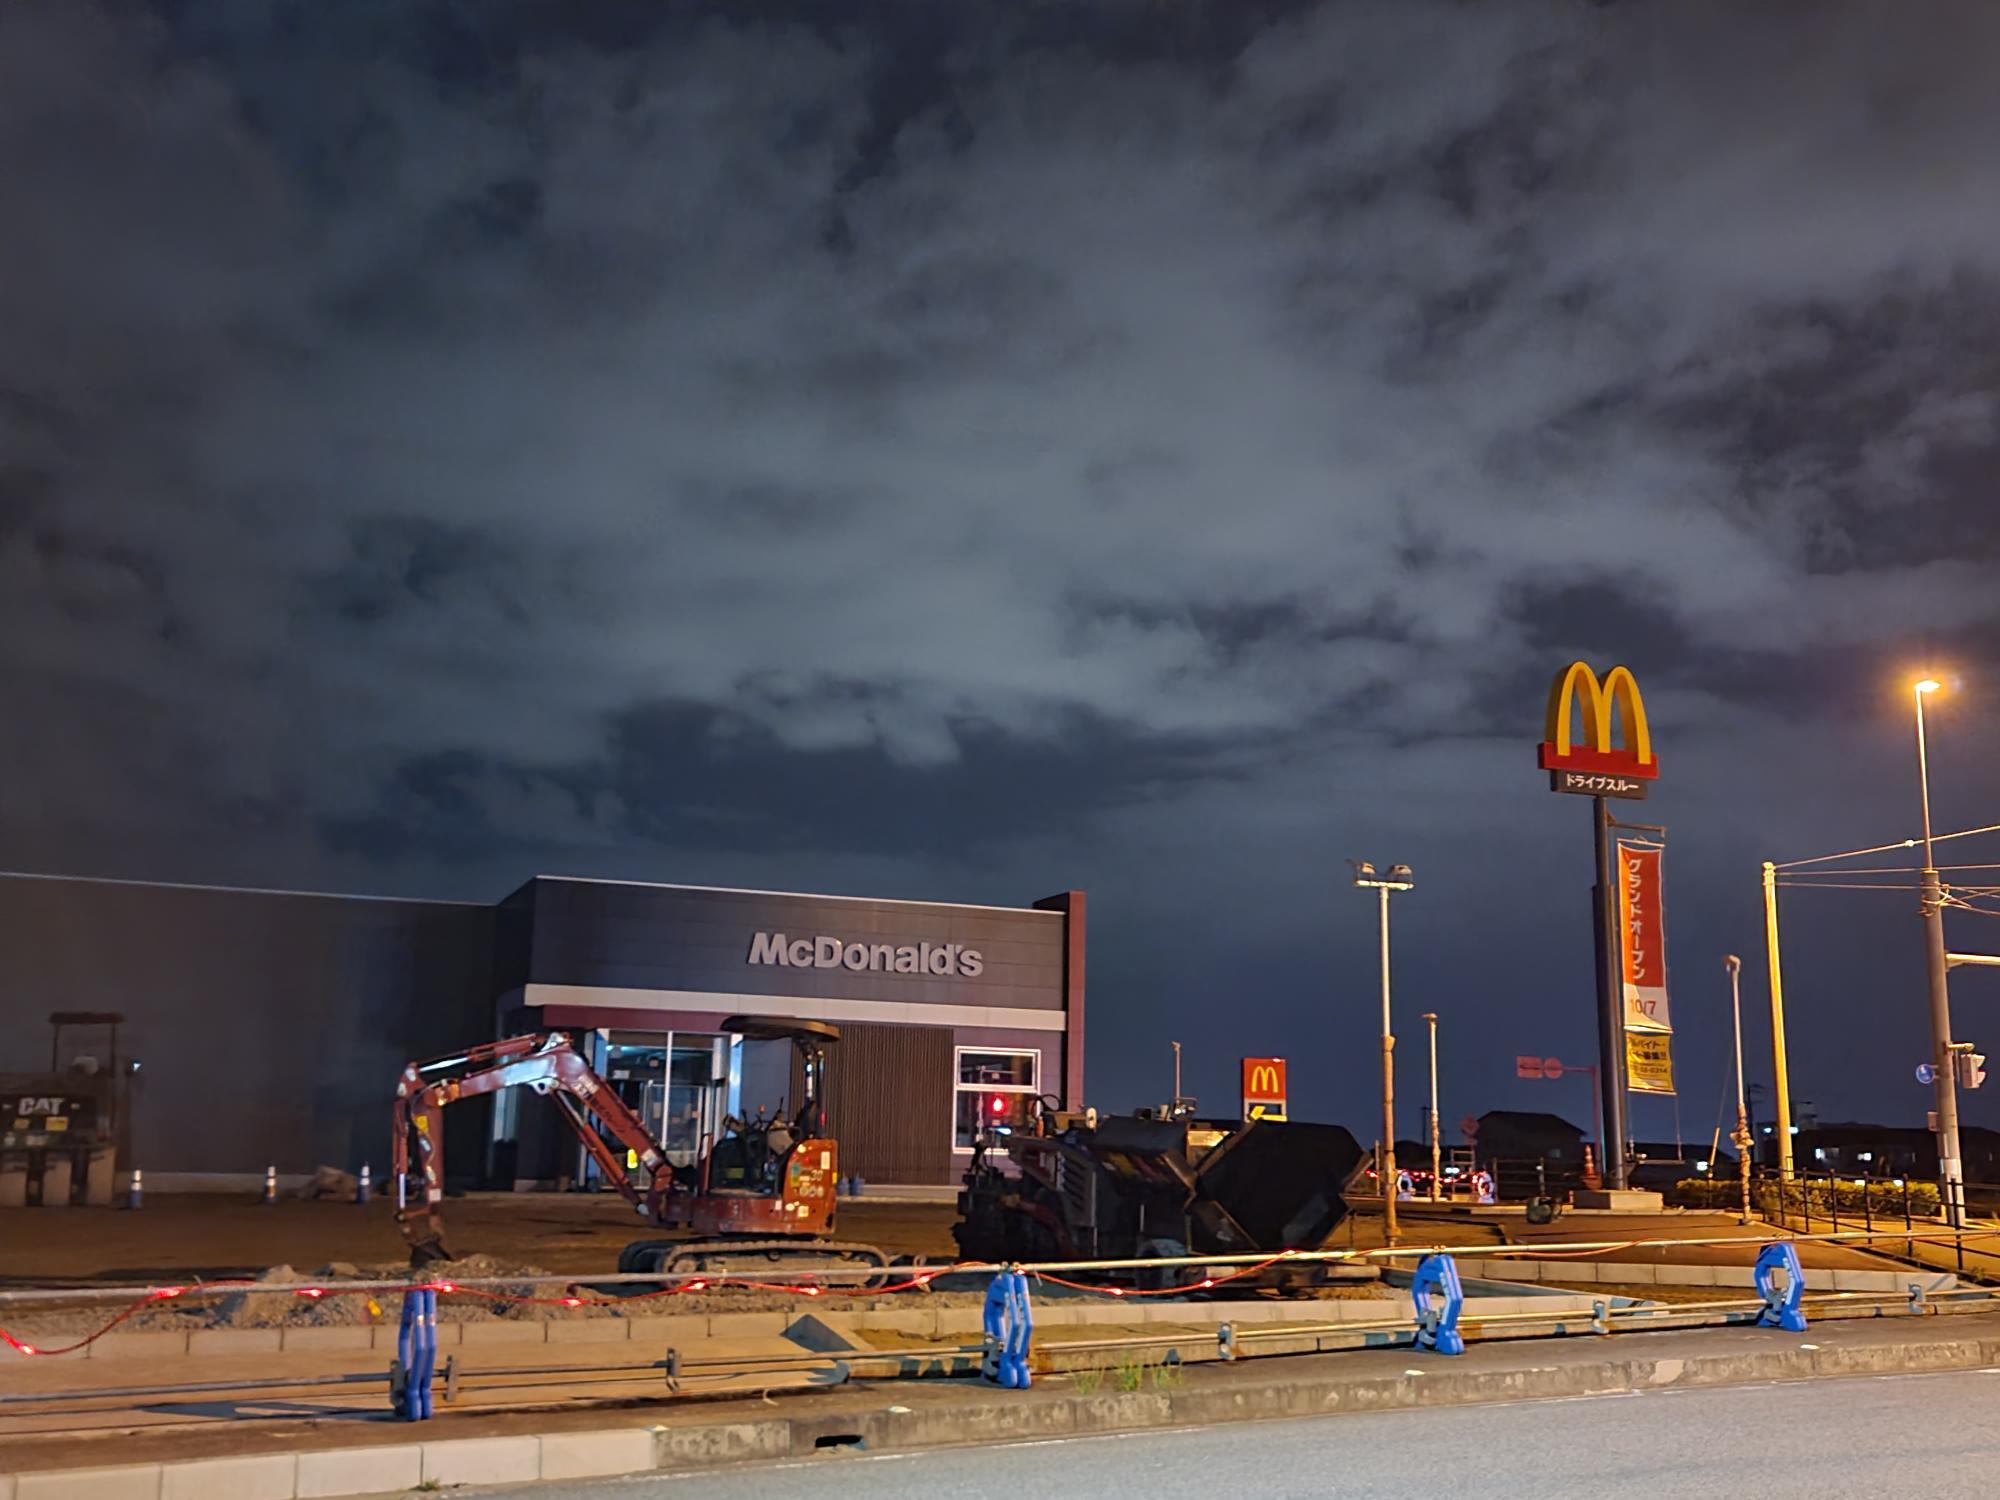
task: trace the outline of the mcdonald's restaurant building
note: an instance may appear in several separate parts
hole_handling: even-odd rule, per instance
[[[123,1016],[118,1046],[129,1080],[130,1145],[120,1170],[143,1166],[150,1190],[253,1187],[271,1164],[289,1181],[325,1165],[386,1170],[390,1100],[403,1063],[528,1030],[565,1030],[680,1162],[690,1160],[728,1116],[796,1111],[801,1083],[788,1046],[745,1041],[722,1027],[737,1015],[832,1022],[841,1029],[826,1070],[829,1121],[842,1147],[842,1171],[878,1185],[947,1185],[964,1171],[976,1126],[1023,1119],[1038,1093],[1082,1104],[1085,901],[1075,890],[1018,908],[536,876],[499,903],[448,902],[0,874],[0,1073],[47,1068],[51,1011],[110,1011]],[[464,1186],[562,1186],[588,1179],[588,1165],[551,1103],[514,1090],[454,1106],[445,1121],[447,1176]]]
[[[720,1027],[732,1015],[834,1022],[842,1034],[829,1059],[826,1103],[845,1173],[879,1184],[945,1185],[963,1173],[978,1128],[1024,1120],[1036,1094],[1082,1101],[1084,895],[1076,890],[1020,908],[538,878],[499,907],[502,1031],[561,1029],[585,1037],[600,1071],[652,1123],[672,1162],[687,1163],[727,1117],[795,1110],[801,1079],[788,1046],[748,1045]],[[516,1092],[496,1112],[494,1172],[502,1179],[541,1183],[591,1171],[568,1137],[526,1117],[540,1102]]]

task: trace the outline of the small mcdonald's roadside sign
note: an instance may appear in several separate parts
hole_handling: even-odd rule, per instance
[[[1550,773],[1552,791],[1643,800],[1649,783],[1659,777],[1659,762],[1653,750],[1645,705],[1635,677],[1624,665],[1614,666],[1601,681],[1590,665],[1579,659],[1555,675],[1548,700],[1544,740],[1539,747],[1538,765]]]
[[[1287,1119],[1287,1075],[1286,1060],[1282,1058],[1246,1058],[1242,1059],[1242,1085],[1243,1117],[1246,1121],[1259,1120],[1283,1121]]]

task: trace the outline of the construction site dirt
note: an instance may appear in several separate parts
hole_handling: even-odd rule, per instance
[[[11,1213],[0,1241],[0,1288],[168,1284],[241,1278],[294,1288],[327,1281],[403,1275],[408,1262],[388,1204],[289,1199],[271,1204],[225,1195],[158,1195],[139,1211],[82,1208]],[[631,1208],[613,1195],[494,1193],[452,1199],[452,1236],[460,1258],[429,1272],[459,1278],[606,1275],[634,1231]],[[144,1307],[120,1326],[131,1332],[193,1327],[344,1326],[395,1321],[396,1296],[286,1297],[234,1292]],[[628,1317],[670,1312],[768,1311],[798,1306],[793,1294],[729,1286],[639,1302],[624,1297],[574,1306],[466,1296],[442,1299],[439,1316],[454,1321]],[[1524,1225],[1439,1216],[1407,1226],[1407,1235],[1429,1243],[1469,1245],[1515,1239],[1601,1240],[1617,1236],[1769,1234],[1716,1215],[1593,1221],[1578,1218],[1524,1233]],[[955,1211],[951,1203],[868,1200],[843,1201],[841,1234],[880,1246],[890,1256],[950,1262]],[[98,1304],[10,1309],[4,1323],[18,1334],[47,1340],[96,1328],[116,1307]],[[1379,1246],[1380,1218],[1363,1213],[1350,1218],[1330,1243],[1334,1248]],[[1861,1250],[1810,1245],[1808,1263],[1865,1266],[1878,1263]],[[1742,1249],[1675,1247],[1675,1260],[1740,1262]],[[934,1290],[925,1296],[976,1301],[978,1293]],[[870,1306],[888,1299],[841,1297],[848,1307]],[[514,1291],[548,1297],[558,1288],[522,1286]],[[1657,1258],[1659,1252],[1627,1251],[1614,1258]]]
[[[101,1209],[28,1210],[8,1214],[0,1238],[0,1285],[35,1286],[253,1276],[279,1263],[312,1268],[342,1261],[365,1267],[407,1264],[407,1250],[395,1226],[392,1206],[380,1198],[369,1204],[283,1199],[270,1206],[242,1196],[211,1194],[150,1195],[143,1210]],[[554,1274],[603,1274],[613,1270],[621,1247],[645,1231],[627,1204],[611,1194],[492,1194],[450,1199],[452,1244],[462,1258],[479,1255],[516,1267],[532,1264]],[[841,1236],[879,1245],[893,1256],[952,1257],[951,1204],[872,1201],[864,1198],[842,1202]]]
[[[88,1209],[12,1213],[0,1241],[0,1289],[180,1285],[203,1281],[246,1280],[294,1290],[327,1282],[412,1274],[388,1204],[287,1199],[269,1205],[239,1197],[205,1194],[152,1196],[142,1210]],[[631,1208],[611,1195],[494,1193],[452,1199],[452,1236],[460,1256],[421,1274],[467,1280],[489,1277],[576,1276],[581,1284],[611,1271],[634,1230]],[[252,1328],[394,1324],[397,1295],[278,1296],[233,1290],[143,1306],[118,1325],[125,1333],[208,1327]],[[739,1287],[710,1288],[651,1300],[612,1295],[562,1306],[560,1287],[523,1285],[500,1290],[556,1301],[525,1302],[468,1295],[440,1299],[439,1318],[448,1321],[567,1319],[797,1308],[796,1294]],[[879,1246],[890,1255],[946,1263],[954,1258],[952,1204],[860,1199],[842,1202],[841,1233]],[[99,1327],[120,1305],[95,1303],[10,1309],[1,1321],[13,1333],[47,1342]],[[933,1289],[924,1296],[977,1304],[980,1292]],[[842,1295],[845,1307],[890,1306],[891,1298]],[[1322,1295],[1357,1295],[1360,1291],[1335,1287]]]

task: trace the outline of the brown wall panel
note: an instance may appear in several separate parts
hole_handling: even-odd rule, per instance
[[[841,1026],[841,1041],[831,1050],[827,1096],[829,1123],[840,1146],[840,1173],[878,1184],[942,1184],[953,1180],[951,1145],[954,1036],[952,1028],[848,1023]],[[794,1061],[793,1098],[799,1098],[800,1081]]]

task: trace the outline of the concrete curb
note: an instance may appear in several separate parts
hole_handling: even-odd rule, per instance
[[[657,1468],[655,1433],[641,1427],[607,1430],[477,1438],[20,1474],[0,1477],[0,1500],[301,1500],[402,1493],[433,1480],[438,1487],[618,1476]]]
[[[1317,1368],[1275,1361],[1269,1370],[1236,1364],[1183,1388],[1084,1393],[1069,1382],[1046,1381],[1023,1393],[969,1385],[931,1392],[926,1400],[836,1410],[802,1403],[795,1413],[763,1406],[655,1426],[497,1436],[0,1476],[0,1500],[277,1500],[394,1494],[433,1479],[440,1485],[509,1483],[695,1469],[806,1456],[831,1446],[890,1451],[1291,1417],[1600,1395],[1620,1392],[1984,1368],[2000,1364],[2000,1332],[1821,1345],[1770,1333],[1771,1345],[1704,1352],[1649,1336],[1646,1353],[1486,1367],[1414,1354],[1421,1368]]]

